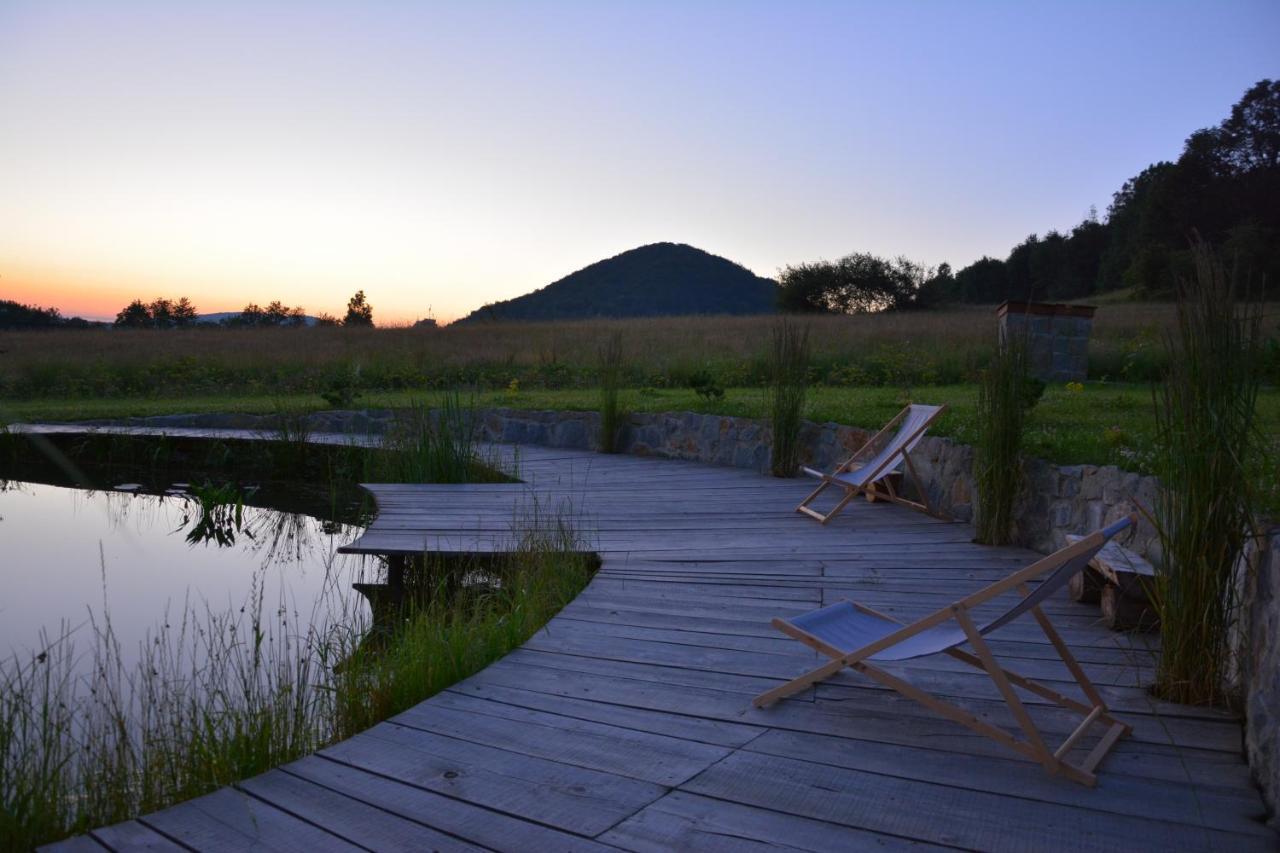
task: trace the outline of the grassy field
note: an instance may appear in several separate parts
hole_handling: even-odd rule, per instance
[[[615,333],[622,335],[627,385],[638,388],[684,387],[701,373],[725,388],[763,385],[771,317],[687,317],[524,324],[480,324],[439,329],[97,330],[71,332],[0,332],[0,397],[15,400],[51,397],[94,398],[316,393],[346,382],[371,390],[399,390],[464,386],[500,390],[514,382],[521,388],[559,389],[594,385],[599,346]],[[895,386],[968,383],[990,356],[996,327],[993,310],[986,307],[896,314],[806,317],[813,347],[812,381],[835,387]],[[1143,381],[1158,378],[1161,359],[1160,336],[1173,317],[1168,304],[1131,304],[1102,307],[1096,318],[1090,358],[1092,379]],[[1269,311],[1270,362],[1280,372],[1280,309]]]
[[[688,317],[519,324],[481,324],[432,330],[370,329],[0,332],[0,421],[68,420],[209,411],[270,412],[329,407],[323,395],[358,392],[350,406],[398,407],[433,398],[440,389],[465,388],[477,405],[543,409],[594,409],[598,404],[598,355],[602,343],[620,334],[624,353],[624,406],[632,411],[693,411],[759,417],[764,414],[765,351],[772,317]],[[935,431],[967,442],[973,440],[976,377],[991,355],[996,325],[991,307],[908,313],[803,318],[811,332],[813,386],[804,417],[866,427],[879,426],[908,400],[949,404],[952,409]],[[1163,359],[1161,340],[1173,319],[1172,304],[1132,303],[1103,306],[1096,317],[1090,355],[1091,380],[1082,391],[1050,387],[1030,421],[1029,451],[1058,463],[1113,463],[1142,471],[1152,432],[1151,382],[1160,378]],[[1280,305],[1268,305],[1266,322],[1269,389],[1263,394],[1263,424],[1280,434]],[[703,398],[689,387],[700,382],[726,390],[722,400]]]

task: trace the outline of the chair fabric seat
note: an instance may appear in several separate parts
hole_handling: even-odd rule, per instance
[[[902,454],[910,453],[924,436],[923,429],[937,414],[942,407],[912,404],[896,433],[873,458],[853,469],[836,473],[830,478],[856,488],[866,486],[873,480],[878,481],[899,468]]]
[[[905,626],[898,623],[858,609],[849,601],[841,601],[786,620],[790,624],[846,655],[886,637]],[[1002,627],[1041,603],[1069,582],[1070,578],[1081,572],[1107,541],[1133,522],[1127,517],[1113,523],[1101,531],[1103,538],[1097,545],[1068,559],[1049,572],[1036,587],[993,619],[978,627],[978,633],[985,635]],[[967,635],[955,621],[951,620],[919,631],[889,647],[869,656],[867,660],[880,661],[904,660],[942,652],[967,642]]]
[[[905,626],[898,623],[857,609],[850,602],[841,601],[786,620],[796,627],[846,654],[850,653],[890,635]],[[934,654],[963,644],[967,638],[962,629],[953,621],[918,632],[890,647],[870,656],[869,661],[898,661]]]

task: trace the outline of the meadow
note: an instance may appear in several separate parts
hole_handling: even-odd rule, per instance
[[[596,409],[601,346],[616,337],[622,345],[621,407],[632,412],[681,410],[754,417],[764,416],[771,317],[684,317],[563,322],[470,324],[427,330],[411,328],[48,332],[0,333],[0,422],[88,419],[215,411],[266,413],[335,407],[400,407],[433,400],[444,389],[462,389],[478,405],[538,409]],[[990,306],[946,310],[803,318],[813,346],[805,418],[866,427],[880,426],[908,400],[948,404],[952,409],[934,431],[970,443],[975,430],[976,378],[994,351],[996,322]],[[1049,387],[1029,424],[1028,451],[1056,463],[1116,464],[1143,471],[1152,433],[1153,385],[1165,369],[1162,339],[1175,317],[1170,303],[1116,303],[1098,309],[1090,347],[1090,380],[1082,386]],[[1280,306],[1267,305],[1265,356],[1268,382],[1261,401],[1264,423],[1280,433]]]

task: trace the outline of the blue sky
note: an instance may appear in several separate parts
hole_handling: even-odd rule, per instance
[[[1029,233],[1069,228],[1151,161],[1175,158],[1190,131],[1219,122],[1250,84],[1280,74],[1279,3],[303,3],[0,3],[0,295],[86,314],[108,315],[132,297],[189,295],[203,311],[227,310],[272,299],[337,313],[355,288],[365,289],[379,319],[454,318],[488,301],[519,295],[603,257],[658,239],[691,243],[771,276],[783,265],[863,251],[960,266],[986,254],[1001,256]]]

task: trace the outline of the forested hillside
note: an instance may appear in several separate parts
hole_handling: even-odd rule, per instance
[[[464,318],[462,322],[493,320],[542,320],[602,317],[633,317],[711,314],[757,314],[775,311],[777,287],[773,280],[760,277],[740,265],[685,244],[657,243],[643,246],[592,264],[536,291],[514,299],[486,305]]]

